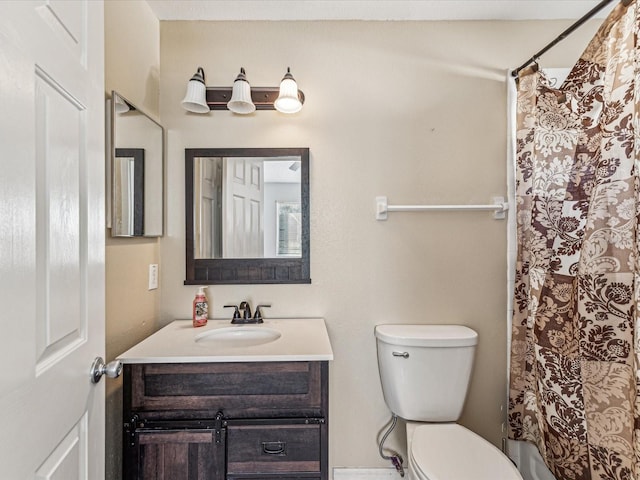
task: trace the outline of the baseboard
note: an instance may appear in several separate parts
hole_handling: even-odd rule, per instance
[[[402,478],[396,470],[392,468],[333,468],[333,480],[397,480]]]

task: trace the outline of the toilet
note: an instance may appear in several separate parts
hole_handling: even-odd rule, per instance
[[[511,461],[496,447],[473,432],[455,423],[461,415],[471,376],[475,350],[478,339],[477,333],[468,327],[457,325],[426,325],[386,324],[375,326],[379,372],[385,401],[391,412],[407,422],[408,471],[410,480],[522,480],[521,475]]]

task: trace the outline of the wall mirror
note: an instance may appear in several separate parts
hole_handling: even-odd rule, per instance
[[[111,135],[109,162],[110,167],[107,171],[110,205],[106,216],[110,220],[111,236],[116,237],[132,237],[137,236],[152,237],[163,236],[163,210],[164,156],[163,150],[164,140],[164,131],[163,127],[118,93],[113,91],[107,110],[110,114]]]
[[[309,148],[269,148],[215,149],[185,149],[186,275],[185,284],[253,284],[276,283],[310,283],[309,259],[310,255],[309,214]]]

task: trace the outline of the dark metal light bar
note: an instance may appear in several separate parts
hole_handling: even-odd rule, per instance
[[[257,110],[275,110],[274,103],[279,94],[279,87],[255,87],[251,86],[251,94],[252,100]],[[227,104],[231,98],[232,92],[232,87],[206,87],[206,100],[208,105],[211,110],[227,110]],[[298,93],[301,103],[304,104],[305,98],[304,93],[298,89]]]

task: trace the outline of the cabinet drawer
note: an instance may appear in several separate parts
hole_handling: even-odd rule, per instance
[[[281,474],[277,474],[261,475],[257,476],[254,474],[249,474],[245,475],[227,475],[225,480],[325,480],[322,476],[318,476],[311,474],[288,475],[284,476]]]
[[[131,409],[139,412],[176,411],[181,418],[198,418],[220,410],[228,417],[243,418],[273,416],[322,416],[321,376],[322,370],[320,362],[249,362],[242,363],[131,364],[125,366],[125,379],[127,374],[131,376]]]
[[[320,459],[321,449],[320,424],[298,424],[296,425],[243,425],[227,427],[227,471],[228,475],[254,474],[320,472],[321,463]]]

